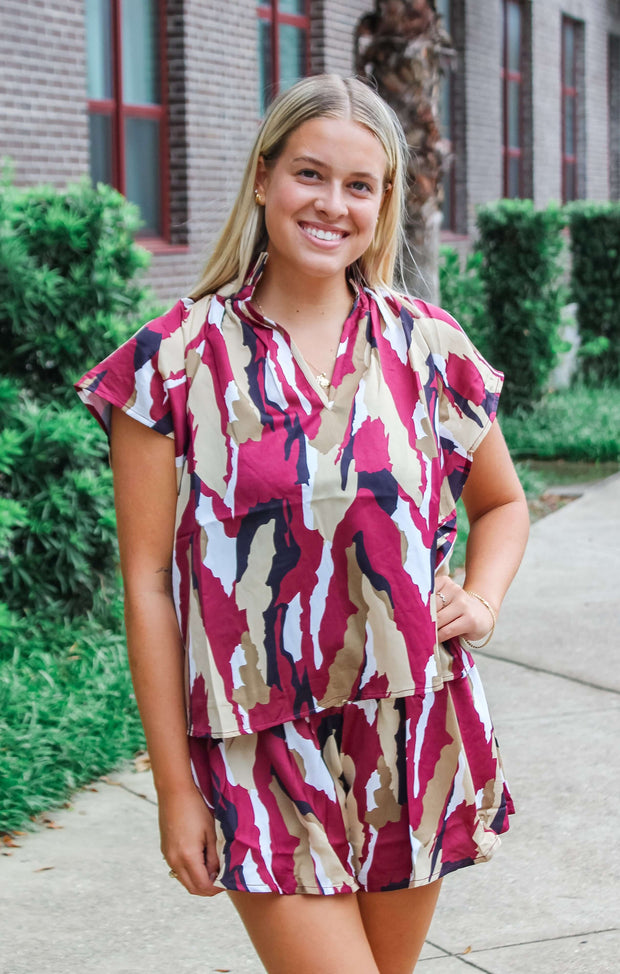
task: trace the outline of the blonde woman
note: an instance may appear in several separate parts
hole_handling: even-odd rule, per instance
[[[422,947],[445,873],[491,857],[512,810],[483,693],[468,644],[486,642],[523,551],[528,527],[527,507],[494,415],[503,377],[484,361],[449,314],[394,291],[393,276],[399,252],[407,149],[396,117],[369,87],[358,81],[324,75],[304,80],[276,99],[258,134],[234,207],[195,293],[145,328],[77,383],[81,397],[110,433],[130,663],[159,797],[161,847],[172,877],[197,896],[227,890],[270,974],[410,974]],[[456,533],[455,503],[461,492],[471,521],[465,583],[461,588],[444,570]]]

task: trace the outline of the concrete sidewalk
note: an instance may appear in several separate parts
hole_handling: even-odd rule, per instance
[[[524,564],[504,606],[496,639],[478,657],[518,813],[494,861],[447,877],[428,942],[417,968],[423,974],[466,974],[467,969],[498,974],[616,974],[620,969],[620,858],[615,817],[620,798],[620,474],[588,489],[582,497],[534,525]],[[219,971],[253,974],[263,971],[226,896],[207,901],[191,897],[169,878],[158,849],[155,797],[149,773],[116,774],[77,795],[72,807],[49,815],[57,827],[22,837],[10,856],[0,857],[0,974],[139,974],[208,974]]]

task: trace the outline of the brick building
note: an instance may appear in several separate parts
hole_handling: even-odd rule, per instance
[[[271,92],[308,72],[352,73],[354,28],[361,15],[373,7],[372,0],[49,0],[0,0],[0,155],[12,158],[18,185],[46,181],[60,185],[86,174],[113,183],[141,206],[145,224],[143,244],[154,253],[150,277],[164,300],[188,290],[226,213],[262,111]],[[463,237],[473,231],[476,204],[505,195],[532,196],[537,204],[580,196],[602,199],[620,197],[620,0],[437,0],[458,51],[457,69],[444,84],[442,110],[445,134],[452,144],[453,166],[446,180],[445,233]]]

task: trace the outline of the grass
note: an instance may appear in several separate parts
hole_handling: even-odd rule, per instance
[[[517,413],[500,419],[503,431],[512,455],[516,458],[558,459],[593,462],[620,461],[620,386],[607,384],[595,389],[580,385],[548,395],[530,414]]]
[[[535,503],[548,488],[563,484],[592,481],[609,475],[617,470],[620,463],[620,386],[608,384],[596,389],[589,389],[582,385],[551,393],[529,413],[518,412],[500,419],[501,427],[514,460],[519,478],[532,509],[540,516],[540,505]],[[469,525],[464,506],[460,500],[457,506],[459,531],[451,560],[452,570],[463,568]]]
[[[145,745],[128,669],[123,634],[105,629],[94,620],[83,619],[69,624],[60,623],[53,642],[44,649],[40,632],[30,640],[24,639],[10,657],[0,661],[0,831],[8,832],[27,827],[33,817],[65,801],[73,791],[116,766]],[[50,624],[42,620],[43,632]]]

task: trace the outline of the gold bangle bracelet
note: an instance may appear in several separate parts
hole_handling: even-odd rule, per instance
[[[494,610],[487,600],[477,593],[470,590],[464,590],[468,595],[473,597],[482,603],[486,607],[490,614],[492,619],[492,626],[486,638],[481,642],[473,642],[467,639],[463,635],[462,639],[467,645],[474,649],[479,649],[485,647],[493,637],[497,620],[496,614]]]

